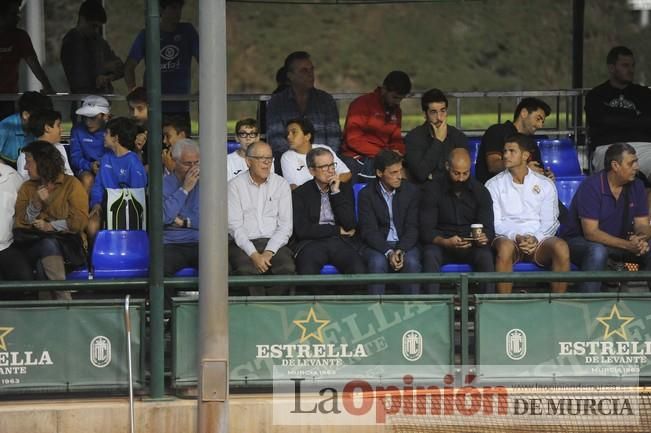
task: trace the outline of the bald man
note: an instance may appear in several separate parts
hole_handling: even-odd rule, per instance
[[[423,272],[439,272],[442,265],[449,263],[468,263],[477,272],[494,272],[494,260],[490,245],[494,235],[493,205],[489,191],[479,182],[470,176],[471,161],[468,151],[464,148],[456,148],[451,151],[445,164],[446,171],[437,175],[432,182],[426,183],[421,199],[420,214],[420,240],[424,245],[423,254]],[[439,293],[439,283],[425,285],[425,290],[429,293]],[[482,230],[472,239],[471,228],[472,224],[482,224]],[[494,283],[484,283],[481,288],[485,293],[494,293]]]

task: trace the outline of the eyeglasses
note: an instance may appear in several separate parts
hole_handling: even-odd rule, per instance
[[[238,132],[237,135],[241,138],[254,138],[260,134],[257,132]]]
[[[248,156],[248,158],[265,163],[269,164],[270,163],[273,161],[273,157],[255,156]]]
[[[331,169],[336,169],[338,163],[334,162],[333,163],[324,165],[316,166],[313,167],[314,169],[322,171],[327,171]]]

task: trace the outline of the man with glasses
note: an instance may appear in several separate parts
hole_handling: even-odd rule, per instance
[[[248,170],[245,157],[248,147],[253,143],[259,140],[260,136],[256,120],[251,118],[248,118],[237,121],[235,128],[235,137],[240,146],[238,150],[227,155],[227,180],[229,181],[239,174]]]
[[[377,87],[373,92],[359,97],[350,104],[347,115],[344,133],[343,155],[355,159],[351,163],[359,177],[358,181],[365,182],[375,179],[375,170],[373,166],[373,159],[381,150],[393,150],[404,156],[405,148],[401,133],[401,124],[402,114],[399,103],[411,92],[411,82],[409,76],[403,71],[392,71],[385,78],[381,87]]]
[[[434,88],[424,93],[421,99],[421,107],[425,115],[425,122],[408,133],[405,138],[406,149],[405,162],[410,174],[412,182],[420,184],[432,179],[437,173],[446,173],[446,161],[451,151],[456,148],[468,149],[468,140],[464,133],[447,124],[448,106],[448,99],[441,90]]]
[[[271,148],[267,143],[259,141],[249,145],[246,154],[248,172],[233,178],[228,185],[228,229],[232,240],[229,244],[229,260],[233,275],[273,274],[294,274],[295,268],[291,252],[286,245],[292,233],[292,207],[291,190],[287,181],[272,171],[273,157]],[[256,288],[250,294],[264,294],[263,290]]]
[[[175,162],[173,172],[165,175],[163,179],[164,250],[164,270],[165,276],[172,276],[179,270],[186,267],[198,268],[199,216],[199,197],[200,151],[196,142],[189,139],[182,139],[177,142],[172,151],[172,156]],[[171,291],[166,293],[171,296]]]
[[[329,147],[318,144],[312,144],[311,142],[314,135],[314,128],[311,122],[307,119],[293,119],[287,122],[287,140],[291,148],[283,154],[281,158],[281,163],[283,176],[289,183],[292,190],[312,179],[312,175],[306,162],[306,156],[312,149],[321,148],[330,152],[333,157],[333,161],[335,172],[341,182],[348,182],[352,176],[349,169]]]
[[[333,264],[341,273],[348,274],[365,273],[365,266],[362,258],[358,252],[360,245],[354,236],[356,231],[355,211],[352,187],[347,183],[342,183],[335,170],[335,163],[332,152],[322,147],[316,147],[309,151],[306,157],[307,168],[313,179],[304,183],[293,191],[294,236],[297,242],[294,247],[297,274],[318,274],[323,266],[328,263]]]
[[[419,188],[402,180],[402,158],[396,151],[382,150],[375,158],[376,179],[359,192],[359,229],[362,240],[367,248],[365,252],[368,272],[373,273],[401,272],[406,273],[418,273],[422,270],[421,255],[418,240],[418,220]],[[419,293],[419,283],[401,284],[402,293],[415,294]],[[368,287],[370,294],[384,294],[385,284],[373,284]]]

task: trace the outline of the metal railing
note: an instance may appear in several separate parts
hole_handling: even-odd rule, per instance
[[[505,105],[505,100],[512,99],[518,100],[525,97],[553,98],[552,109],[553,125],[540,130],[539,134],[580,136],[584,131],[582,120],[583,107],[578,102],[591,89],[559,89],[555,90],[492,91],[472,91],[450,92],[446,94],[450,102],[450,106],[454,108],[454,126],[470,136],[479,136],[483,134],[484,129],[463,128],[463,116],[473,112],[464,111],[467,104],[472,101],[491,99],[495,100],[495,109],[491,111],[496,113],[498,123],[511,119],[516,104]],[[265,119],[266,102],[271,98],[271,94],[263,93],[232,93],[227,95],[228,102],[246,102],[257,103],[257,115],[259,119]],[[195,93],[182,95],[165,95],[161,97],[161,101],[187,101],[193,103],[199,102],[199,95]],[[87,94],[58,93],[50,96],[54,102],[70,102],[79,101]],[[365,93],[355,92],[337,92],[331,94],[338,104],[349,102]],[[111,94],[103,95],[108,101],[122,102],[126,100],[125,95]],[[16,100],[20,94],[0,94],[0,101]],[[417,101],[422,96],[422,92],[414,92],[407,97],[406,101]],[[420,110],[415,113],[404,114],[422,114]]]

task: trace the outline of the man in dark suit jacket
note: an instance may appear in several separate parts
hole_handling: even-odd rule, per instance
[[[359,227],[361,238],[367,248],[365,253],[369,273],[401,272],[408,273],[419,273],[421,269],[421,257],[418,241],[418,220],[419,190],[416,186],[402,181],[402,157],[394,151],[383,150],[375,158],[375,167],[376,179],[359,192]],[[418,294],[420,285],[414,283],[400,285],[403,293]],[[373,284],[368,287],[371,294],[384,294],[385,284]]]
[[[355,239],[355,213],[352,189],[349,183],[340,183],[332,153],[327,148],[314,148],[306,155],[306,165],[314,178],[293,190],[294,237],[297,242],[294,247],[297,274],[319,274],[321,268],[328,263],[332,264],[342,273],[348,274],[365,273],[364,261],[358,252],[358,245]]]

